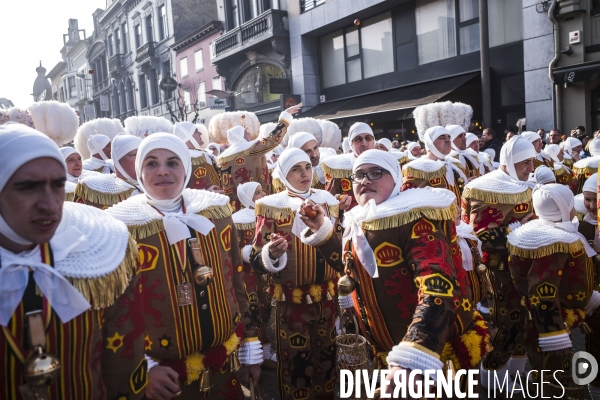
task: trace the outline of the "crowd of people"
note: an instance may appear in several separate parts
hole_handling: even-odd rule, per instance
[[[395,371],[480,369],[482,387],[522,378],[528,361],[532,370],[565,370],[555,375],[569,393],[584,393],[565,369],[572,355],[572,330],[578,327],[587,335],[587,351],[600,358],[600,324],[593,314],[599,304],[596,251],[600,249],[597,226],[597,170],[600,159],[600,139],[582,140],[583,126],[566,139],[558,132],[507,132],[505,143],[489,127],[477,136],[462,121],[419,129],[419,141],[404,143],[376,138],[370,124],[354,123],[343,140],[340,129],[331,122],[295,117],[302,104],[282,112],[277,123],[260,125],[252,112],[227,112],[213,118],[209,127],[151,117],[132,117],[124,123],[103,119],[88,122],[69,134],[66,122],[73,117],[57,103],[47,102],[46,106],[0,114],[0,388],[0,399],[196,399],[242,399],[241,384],[252,386],[261,379],[261,365],[275,368],[280,399],[333,399],[338,386],[336,339],[342,331],[357,331],[368,340],[372,368]],[[600,378],[587,387],[593,399],[600,399]],[[340,323],[341,314],[356,318],[357,325]],[[393,379],[379,388],[383,392],[394,390]]]

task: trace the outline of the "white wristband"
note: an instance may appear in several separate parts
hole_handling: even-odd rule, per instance
[[[555,335],[548,337],[542,337],[538,339],[539,345],[543,352],[572,348],[572,342],[568,333],[563,334]]]
[[[149,370],[160,364],[153,359],[147,355],[146,354],[144,355],[147,361],[148,366],[148,370]]]
[[[307,235],[312,232],[308,227],[303,230],[301,234],[301,241],[305,244],[312,246],[318,246],[322,244],[330,236],[333,231],[333,223],[326,217],[318,231],[309,236]]]
[[[243,247],[242,252],[242,258],[244,262],[249,263],[250,263],[250,256],[253,246],[251,245],[247,245]]]
[[[274,273],[278,273],[286,267],[287,263],[287,253],[284,252],[281,257],[277,260],[279,267],[275,267],[274,263],[271,259],[269,253],[269,249],[272,242],[269,242],[262,248],[261,255],[264,267],[269,272]]]

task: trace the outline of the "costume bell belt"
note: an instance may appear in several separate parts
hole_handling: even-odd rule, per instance
[[[293,288],[286,287],[280,284],[271,284],[269,288],[269,294],[277,301],[284,301],[291,302],[295,304],[311,304],[315,302],[327,301],[332,300],[335,293],[336,281],[326,281],[320,284],[316,284],[304,285],[299,287]]]

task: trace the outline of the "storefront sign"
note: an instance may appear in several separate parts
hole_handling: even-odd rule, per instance
[[[228,105],[227,98],[226,98],[209,97],[209,101],[210,109],[213,110],[225,110]]]
[[[161,89],[165,92],[169,93],[177,89],[178,84],[176,80],[174,78],[170,77],[166,77],[161,80],[159,85]]]
[[[301,96],[299,95],[281,95],[280,100],[280,108],[281,110],[285,110],[291,107],[301,103]]]
[[[289,79],[271,78],[269,80],[269,89],[270,93],[275,94],[289,94],[291,90],[290,89],[290,81]]]

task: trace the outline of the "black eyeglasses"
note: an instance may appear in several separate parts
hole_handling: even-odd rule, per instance
[[[371,181],[377,180],[381,178],[384,174],[390,174],[390,172],[385,169],[380,168],[378,169],[374,169],[370,170],[365,173],[356,173],[349,176],[350,180],[354,183],[361,183],[365,176]]]

